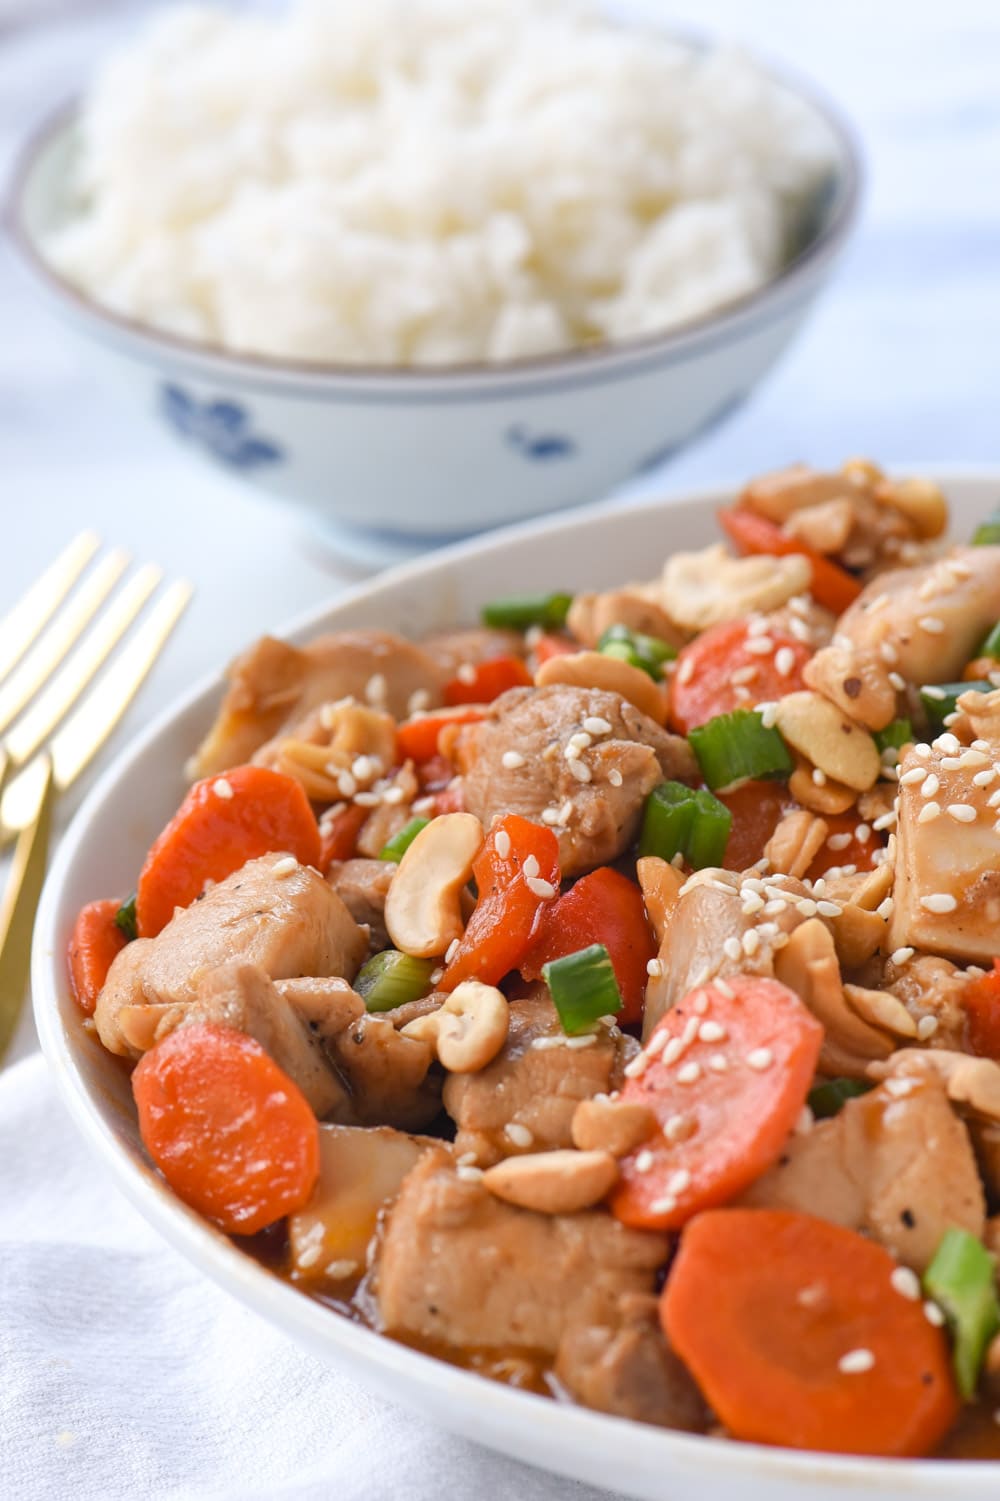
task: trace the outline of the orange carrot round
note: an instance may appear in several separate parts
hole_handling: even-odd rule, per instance
[[[75,1001],[86,1015],[92,1015],[112,962],[128,941],[114,921],[120,906],[119,900],[102,898],[83,907],[77,917],[68,947],[67,956],[71,992]]]
[[[887,1456],[919,1456],[933,1451],[959,1413],[946,1336],[927,1321],[920,1301],[904,1296],[891,1281],[898,1264],[884,1248],[845,1228],[810,1216],[786,1211],[725,1209],[700,1214],[686,1227],[661,1300],[661,1319],[666,1335],[728,1431],[739,1439],[811,1450]]]
[[[643,1228],[676,1229],[701,1210],[723,1204],[744,1189],[776,1161],[805,1104],[823,1040],[823,1029],[792,990],[773,979],[736,973],[717,983],[697,988],[664,1015],[645,1047],[648,1064],[640,1075],[625,1079],[622,1098],[647,1105],[656,1116],[659,1130],[621,1162],[621,1181],[610,1202],[611,1211],[626,1224]]]
[[[250,860],[273,851],[288,851],[304,864],[320,866],[321,842],[316,819],[302,786],[292,778],[264,766],[244,765],[195,783],[168,825],[152,845],[139,878],[136,907],[138,934],[145,937],[155,937],[172,917],[175,907],[186,907],[204,891],[206,881],[220,882]]]
[[[169,1034],[145,1054],[131,1075],[143,1144],[173,1190],[183,1201],[230,1233],[253,1234],[303,1206],[311,1195],[319,1173],[319,1136],[317,1120],[301,1091],[254,1039],[228,1026],[193,1023]]]

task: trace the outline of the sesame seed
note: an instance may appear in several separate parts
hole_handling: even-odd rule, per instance
[[[895,671],[890,671],[887,676],[890,684],[897,692],[901,692],[905,690],[906,684],[905,680],[899,672]]]
[[[761,723],[764,728],[773,728],[776,723],[778,707],[778,703],[775,701],[771,702],[767,702],[757,705],[757,710],[760,714],[761,719]]]
[[[797,640],[805,644],[812,644],[812,633],[809,626],[806,621],[794,617],[788,621],[788,628],[792,636]]]
[[[811,777],[813,784],[819,787],[826,786],[827,778],[825,772],[821,769],[817,767],[812,769]]]
[[[759,675],[759,670],[757,666],[751,664],[742,667],[734,671],[730,675],[730,680],[732,684],[739,686],[747,684],[755,680]]]
[[[655,1214],[667,1214],[672,1212],[676,1207],[676,1201],[668,1195],[667,1195],[651,1201],[650,1208],[651,1212]]]
[[[549,826],[554,826],[560,823],[559,809],[548,807],[542,811],[541,818],[543,823]]]
[[[674,1172],[668,1180],[667,1185],[667,1190],[670,1195],[676,1196],[686,1191],[691,1186],[691,1174],[689,1170],[682,1168]]]
[[[792,648],[786,645],[779,648],[775,655],[775,668],[781,676],[789,676],[794,669],[796,661],[796,657]]]
[[[593,742],[591,736],[584,731],[579,731],[571,735],[568,744],[581,751],[590,748]]]
[[[840,851],[846,849],[851,841],[851,835],[845,832],[832,834],[826,840],[827,847],[834,851]]]
[[[533,854],[529,854],[523,863],[523,872],[526,878],[537,878],[540,874],[540,868],[538,860]]]
[[[589,783],[592,779],[592,774],[590,768],[581,760],[571,760],[567,763],[571,774],[577,780],[584,783]]]
[[[919,627],[929,634],[936,635],[940,635],[944,633],[945,627],[944,622],[938,617],[930,615],[919,618],[918,623]]]
[[[674,1143],[688,1138],[693,1134],[695,1127],[695,1122],[690,1116],[683,1114],[674,1114],[668,1118],[663,1128],[663,1134],[667,1140]]]
[[[357,781],[369,781],[381,770],[381,766],[376,759],[366,755],[358,755],[352,764],[351,771]]]
[[[976,773],[972,779],[973,784],[978,787],[984,787],[989,786],[996,777],[997,772],[991,767]]]
[[[943,770],[952,771],[960,769],[962,765],[962,761],[960,757],[956,756],[947,756],[941,758],[940,765]]]
[[[805,918],[810,918],[816,916],[818,909],[818,904],[810,898],[802,898],[795,901],[794,905],[799,914]]]
[[[695,668],[694,660],[690,657],[685,657],[681,662],[677,670],[676,675],[677,682],[682,685],[687,684],[693,676]]]
[[[436,967],[431,973],[429,977],[429,982],[432,986],[437,984],[441,979],[443,977],[444,971],[443,967]]]
[[[603,736],[611,733],[613,726],[608,720],[599,716],[587,716],[583,722],[583,728],[590,736]]]
[[[796,1121],[794,1128],[794,1133],[798,1135],[804,1135],[809,1133],[815,1124],[815,1117],[810,1107],[806,1104],[802,1108]]]
[[[931,685],[925,685],[921,690],[923,696],[938,701],[944,700],[946,696],[945,690],[939,687]]]
[[[343,770],[337,776],[337,782],[338,790],[341,796],[346,799],[352,799],[358,790],[356,780],[350,772]]]
[[[947,754],[957,754],[961,751],[962,747],[956,736],[948,732],[944,732],[933,741],[933,748],[938,750]]]
[[[550,900],[556,896],[556,888],[552,883],[537,877],[527,877],[525,883],[529,890],[536,896],[544,900]]]
[[[752,891],[748,891],[744,897],[741,911],[745,915],[754,915],[762,910],[764,906],[764,901],[758,892]]]
[[[380,673],[375,673],[368,679],[365,689],[365,697],[369,704],[383,703],[387,694],[387,684],[385,676]],[[461,667],[458,673],[461,674]]]
[[[701,1069],[698,1063],[692,1061],[683,1065],[677,1072],[676,1078],[678,1083],[682,1085],[694,1084],[701,1077]]]
[[[894,910],[894,900],[891,896],[887,896],[875,909],[878,916],[887,921],[892,917]]]
[[[755,929],[751,928],[745,932],[742,936],[741,944],[743,952],[747,957],[752,957],[758,950],[760,943],[759,936]]]
[[[937,1016],[926,1014],[920,1018],[917,1024],[917,1035],[920,1040],[927,1040],[937,1032],[939,1024]]]
[[[891,809],[872,822],[872,829],[876,831],[881,832],[894,827],[898,820],[898,815],[896,809]]]
[[[624,1067],[623,1072],[627,1078],[639,1078],[644,1074],[649,1064],[649,1060],[645,1053],[641,1052]]]
[[[915,785],[923,780],[927,775],[927,768],[920,766],[916,766],[909,769],[899,777],[900,785],[905,786]]]
[[[722,978],[716,977],[714,984],[716,989],[728,999],[733,999],[735,996],[735,992],[731,986]]]
[[[341,1259],[332,1261],[325,1266],[325,1275],[333,1280],[345,1280],[355,1274],[358,1268],[358,1264],[355,1260]]]
[[[953,804],[947,805],[946,811],[950,817],[959,822],[964,823],[970,823],[975,821],[977,816],[976,810],[971,806],[963,804]]]
[[[286,877],[296,871],[299,867],[299,861],[293,856],[286,856],[276,862],[271,868],[271,872],[275,877],[280,878]]]
[[[918,825],[932,821],[938,817],[941,811],[940,806],[936,801],[932,801],[924,805],[919,814],[917,819]]]
[[[838,1370],[844,1374],[860,1374],[871,1370],[875,1364],[875,1357],[871,1350],[863,1348],[858,1348],[848,1352],[838,1360]]]
[[[740,941],[734,935],[726,938],[722,945],[724,955],[728,958],[734,961],[738,960],[742,954],[742,949]]]
[[[893,1289],[902,1296],[912,1301],[919,1301],[921,1296],[921,1286],[920,1279],[912,1269],[906,1266],[897,1266],[891,1274],[890,1281]]]
[[[903,1098],[909,1096],[918,1086],[916,1079],[905,1077],[894,1077],[885,1081],[884,1088],[887,1093],[894,1098]]]
[[[933,893],[920,898],[920,905],[926,910],[935,914],[945,914],[956,910],[958,905],[957,899],[949,893]]]
[[[705,1015],[708,1009],[708,996],[703,992],[695,994],[690,1004],[695,1013],[699,1015]],[[700,977],[695,983],[700,986],[708,978],[709,972],[706,966],[700,972]]]
[[[935,1327],[942,1327],[945,1322],[945,1316],[942,1310],[935,1302],[928,1300],[923,1304],[923,1311],[927,1321]]]
[[[382,794],[382,801],[388,805],[397,805],[402,803],[405,798],[405,793],[403,788],[397,785],[393,785],[386,789]]]
[[[427,689],[417,689],[409,696],[407,707],[409,715],[415,714],[424,711],[430,706],[431,696]]]
[[[213,782],[212,789],[216,796],[224,800],[231,800],[234,796],[234,790],[230,782],[225,777],[220,777]]]
[[[662,962],[657,958],[651,958],[647,963],[646,969],[647,975],[651,978],[661,978],[664,972]]]
[[[882,659],[887,665],[894,666],[898,661],[898,653],[894,645],[889,640],[885,640],[880,644],[879,651]]]
[[[913,956],[915,952],[914,948],[907,946],[901,946],[892,952],[890,956],[891,962],[897,966],[901,966],[909,961]]]
[[[564,1044],[567,1049],[572,1050],[581,1050],[597,1044],[598,1038],[596,1033],[589,1033],[581,1035],[575,1036],[566,1039]]]
[[[494,847],[497,855],[502,859],[506,859],[510,856],[511,850],[511,840],[507,830],[501,829],[496,832],[494,839]],[[535,861],[535,873],[537,874],[538,868],[537,861]],[[527,862],[525,862],[525,869],[527,866]],[[529,857],[530,860],[535,857]]]
[[[456,1175],[462,1182],[479,1182],[483,1176],[483,1170],[470,1164],[464,1164],[457,1167],[456,1171]]]
[[[843,909],[840,904],[829,900],[820,900],[816,905],[818,915],[824,917],[835,917],[841,915]]]
[[[697,1036],[702,1042],[717,1042],[725,1040],[728,1034],[726,1028],[718,1022],[711,1020],[706,1020],[699,1025]]]
[[[716,1073],[723,1073],[729,1070],[729,1062],[725,1055],[718,1053],[711,1055],[708,1061],[708,1066],[710,1070]]]
[[[514,770],[522,768],[526,763],[526,758],[518,751],[512,749],[504,752],[501,758],[502,765],[505,769]]]
[[[616,768],[612,768],[608,774],[608,780],[611,785],[615,787],[621,787],[623,784],[623,777],[621,771]]]
[[[581,753],[581,748],[570,741],[564,748],[563,753],[565,760],[569,762],[573,762],[579,760]]]
[[[774,1059],[773,1052],[768,1047],[761,1047],[751,1051],[746,1058],[747,1065],[756,1071],[766,1071],[773,1063]]]
[[[757,655],[770,655],[774,650],[774,643],[772,638],[766,635],[759,635],[752,637],[748,637],[745,642],[745,650]]]
[[[636,1171],[641,1174],[647,1173],[652,1167],[654,1163],[654,1155],[652,1151],[648,1149],[643,1149],[638,1154],[635,1160],[634,1166]]]

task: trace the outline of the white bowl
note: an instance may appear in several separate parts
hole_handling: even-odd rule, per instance
[[[37,1027],[61,1094],[80,1128],[140,1213],[198,1268],[315,1354],[347,1369],[361,1381],[452,1429],[513,1456],[646,1501],[703,1501],[708,1492],[733,1501],[801,1501],[801,1497],[903,1501],[947,1495],[957,1501],[994,1501],[1000,1490],[1000,1463],[853,1460],[731,1443],[635,1424],[512,1390],[409,1349],[348,1321],[271,1274],[177,1200],[143,1158],[125,1071],[85,1032],[67,987],[64,954],[73,919],[85,901],[131,890],[147,846],[173,811],[184,789],[181,767],[213,715],[223,683],[217,672],[149,728],[113,765],[88,797],[63,841],[45,886],[35,932],[32,979]],[[322,630],[374,625],[414,635],[451,622],[475,620],[480,604],[503,589],[596,588],[647,575],[666,552],[712,539],[714,507],[732,498],[726,492],[526,525],[401,568],[295,623],[286,635],[301,641]],[[995,504],[1000,475],[946,472],[938,476],[954,504],[955,535],[964,537]]]
[[[347,533],[376,534],[376,550],[397,556],[489,527],[597,499],[614,486],[668,456],[735,408],[785,349],[832,270],[856,216],[860,175],[858,154],[848,129],[825,101],[779,78],[827,122],[834,144],[836,164],[817,198],[803,247],[783,272],[758,293],[671,333],[547,358],[435,370],[311,365],[239,355],[167,335],[110,313],[48,267],[39,245],[73,212],[68,189],[76,137],[72,107],[47,122],[26,148],[13,179],[6,217],[22,262],[55,311],[90,344],[92,354],[146,410],[168,423],[187,446]]]

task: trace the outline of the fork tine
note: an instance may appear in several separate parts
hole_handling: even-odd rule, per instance
[[[42,784],[33,818],[18,839],[8,882],[0,904],[0,1063],[14,1033],[20,1014],[27,983],[34,919],[43,883],[47,856],[54,789],[51,762],[45,757]]]
[[[128,564],[128,556],[119,548],[100,560],[54,621],[20,663],[0,690],[0,734],[8,727],[43,684],[74,645],[84,629],[118,581]]]
[[[77,536],[33,584],[0,622],[0,681],[2,681],[27,650],[61,603],[98,548],[101,539],[92,531],[85,531]]]
[[[24,764],[52,732],[80,695],[127,630],[162,579],[162,570],[152,565],[145,565],[128,581],[91,628],[81,643],[58,671],[42,694],[21,717],[7,738],[6,749],[13,767]]]

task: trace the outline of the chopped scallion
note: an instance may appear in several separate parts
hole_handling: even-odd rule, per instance
[[[924,1290],[945,1312],[953,1340],[953,1363],[959,1390],[967,1401],[974,1396],[986,1348],[1000,1329],[1000,1304],[997,1299],[995,1261],[976,1237],[963,1230],[951,1227],[945,1233],[923,1278]]]
[[[663,665],[677,657],[677,649],[661,638],[632,631],[623,625],[612,625],[603,633],[598,642],[598,649],[602,654],[622,660],[645,672],[656,681],[661,681],[663,674]]]
[[[987,693],[993,691],[993,686],[988,680],[974,680],[952,683],[930,685],[920,688],[919,695],[931,730],[936,733],[947,727],[946,720],[949,716],[957,711],[957,700],[960,695],[969,691]]]
[[[873,1088],[872,1084],[866,1081],[845,1077],[838,1077],[828,1079],[817,1085],[809,1092],[807,1099],[808,1105],[815,1119],[826,1119],[837,1115],[847,1101],[865,1094]]]
[[[592,1027],[601,1016],[615,1014],[621,1009],[622,1000],[608,950],[604,945],[595,944],[543,965],[542,977],[549,990],[565,1033],[573,1035]]]
[[[564,625],[573,599],[571,593],[553,592],[548,594],[508,596],[488,603],[482,608],[481,617],[484,624],[492,628],[526,630],[533,626],[540,626],[549,629],[558,629]]]
[[[975,530],[972,540],[972,545],[993,545],[1000,544],[1000,511],[994,511]]]
[[[908,718],[898,718],[893,720],[884,729],[874,732],[874,739],[880,753],[890,748],[898,750],[915,739],[911,723]]]
[[[114,920],[115,925],[125,936],[128,942],[138,938],[136,908],[136,896],[134,892],[130,898],[121,905],[115,915]]]
[[[792,773],[792,758],[778,730],[764,725],[759,711],[738,709],[730,713],[721,715],[690,731],[688,737],[706,782],[712,790],[729,789],[747,780]]]
[[[1000,622],[998,622],[986,637],[978,651],[977,656],[989,658],[1000,661]]]
[[[365,963],[353,982],[353,988],[363,1000],[368,1012],[383,1012],[418,999],[426,994],[430,985],[430,978],[437,961],[413,957],[394,950],[385,950],[375,955]]]
[[[398,862],[419,834],[428,824],[430,820],[424,817],[414,817],[387,842],[380,852],[378,859],[389,862]]]
[[[646,801],[638,849],[640,856],[654,855],[668,861],[680,853],[694,869],[720,865],[724,854],[731,824],[731,812],[706,789],[695,790],[679,782],[665,782],[654,789]]]

